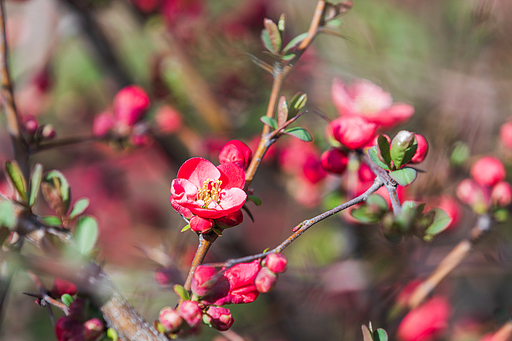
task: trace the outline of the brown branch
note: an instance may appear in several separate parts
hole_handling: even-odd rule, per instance
[[[37,275],[31,271],[27,271],[27,273],[37,287],[41,297],[40,298],[44,301],[60,309],[64,312],[66,316],[69,315],[70,311],[68,307],[64,304],[54,299],[48,295],[49,292],[45,287]]]
[[[193,260],[188,273],[184,286],[185,290],[190,290],[193,276],[196,268],[203,262],[206,255],[210,247],[214,243],[218,236],[215,232],[210,231],[209,233],[203,234],[199,234],[199,244],[197,249]]]
[[[82,137],[76,137],[64,138],[52,141],[47,142],[39,145],[33,148],[30,152],[35,153],[55,148],[68,146],[81,143],[88,142],[93,142],[102,141],[106,139],[105,137],[87,136]]]

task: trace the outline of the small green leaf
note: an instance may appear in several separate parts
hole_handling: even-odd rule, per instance
[[[378,138],[378,145],[380,153],[383,159],[384,163],[391,167],[391,166],[390,145],[387,139],[384,135],[380,134]]]
[[[282,127],[285,122],[287,121],[288,115],[288,105],[285,96],[281,96],[278,105],[278,113],[277,118],[278,116],[277,125],[278,127]]]
[[[274,129],[274,130],[278,128],[277,121],[273,118],[266,116],[262,116],[261,118],[260,116],[260,121]]]
[[[389,167],[383,162],[379,159],[378,155],[377,146],[374,146],[368,149],[368,155],[372,161],[373,162],[378,166],[384,169],[389,170]]]
[[[402,164],[406,164],[411,161],[415,154],[417,150],[417,145],[418,147],[416,140],[415,140],[414,144],[409,148],[405,150],[403,161],[402,159]]]
[[[277,26],[271,19],[265,18],[264,21],[264,25],[266,29],[272,46],[272,50],[270,51],[274,52],[279,53],[281,49],[282,45],[281,33],[278,28]]]
[[[360,222],[364,224],[374,224],[379,222],[381,218],[381,216],[379,215],[373,214],[367,205],[363,205],[360,207],[355,208],[350,211],[350,215],[354,218]]]
[[[503,222],[507,220],[508,220],[509,215],[508,210],[504,208],[499,208],[501,209],[497,209],[493,212],[493,216],[497,222]]]
[[[60,226],[62,225],[62,221],[57,217],[53,216],[44,216],[40,218],[44,221],[42,222],[46,223],[47,225],[54,226]]]
[[[61,297],[61,300],[68,308],[74,300],[72,296],[68,294],[63,294]]]
[[[467,144],[461,141],[457,141],[455,144],[454,149],[450,157],[450,161],[453,165],[457,166],[461,165],[466,162],[470,155],[470,150]]]
[[[60,171],[54,170],[52,170],[46,174],[45,179],[46,182],[52,182],[54,183],[54,187],[59,191],[62,198],[65,202],[70,200],[70,189],[69,184],[67,180],[64,175]]]
[[[113,341],[118,341],[118,335],[115,329],[113,328],[109,328],[107,331],[107,337],[111,339]]]
[[[374,333],[374,341],[388,341],[388,337],[387,333],[384,329],[380,328],[378,328]]]
[[[278,22],[278,25],[277,25],[282,37],[285,29],[286,23],[286,15],[283,13],[282,13]]]
[[[373,341],[373,339],[372,335],[370,331],[366,325],[361,325],[363,336],[363,341]]]
[[[431,210],[435,212],[435,216],[433,221],[431,225],[425,230],[425,233],[429,235],[436,235],[445,230],[448,225],[452,222],[452,218],[443,210],[439,208],[433,208],[435,209]]]
[[[83,213],[88,207],[90,203],[90,200],[87,198],[82,198],[78,200],[77,200],[74,205],[68,218],[71,219]]]
[[[22,172],[19,166],[16,161],[6,161],[4,164],[5,173],[7,176],[7,178],[10,183],[12,187],[18,194],[20,198],[23,202],[27,203],[27,184]]]
[[[16,224],[16,218],[14,208],[9,200],[5,200],[4,201],[0,201],[0,227],[4,226],[11,230],[15,228]]]
[[[188,224],[182,228],[180,232],[184,232],[190,229],[191,228],[190,224]]]
[[[306,32],[295,37],[287,44],[283,50],[283,53],[285,53],[290,50],[294,48],[302,42],[308,35],[308,33]]]
[[[289,54],[285,54],[281,59],[284,61],[288,61],[293,59],[294,57],[295,59],[296,54],[294,53],[287,53]]]
[[[285,130],[284,133],[295,137],[305,142],[311,142],[313,139],[310,133],[305,129],[301,127],[296,127]]]
[[[261,33],[261,39],[266,49],[270,51],[275,53],[276,51],[273,50],[272,42],[271,40],[268,32],[267,29],[263,29]]]
[[[291,115],[293,116],[297,113],[306,105],[307,101],[307,94],[303,94],[299,92],[294,96],[290,102],[289,109]]]
[[[371,194],[366,201],[367,205],[371,206],[375,206],[379,208],[384,211],[387,211],[388,207],[388,205],[386,201],[381,195],[377,194]]]
[[[69,209],[71,196],[70,193],[70,188],[68,183],[66,179],[62,173],[56,170],[52,170],[45,175],[41,184],[41,189],[43,196],[45,200],[54,212],[63,220],[67,217],[67,213]]]
[[[254,195],[248,195],[247,198],[247,200],[249,200],[253,202],[256,206],[260,206],[262,203],[262,201],[258,196]]]
[[[96,219],[90,216],[82,216],[77,220],[74,232],[74,236],[75,244],[77,249],[82,255],[87,256],[89,255],[94,247],[98,237],[99,232],[98,223]]]
[[[190,300],[190,296],[188,291],[182,286],[178,284],[175,284],[173,288],[174,291],[181,299],[186,300]]]
[[[43,167],[42,164],[38,163],[35,166],[30,178],[30,185],[29,206],[33,207],[37,198],[37,196],[39,192],[39,188],[41,183],[43,171]]]
[[[410,184],[415,180],[417,176],[417,172],[415,169],[406,167],[404,168],[390,172],[389,174],[398,184],[402,186],[406,186]]]

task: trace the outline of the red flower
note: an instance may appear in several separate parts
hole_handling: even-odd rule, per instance
[[[505,179],[506,173],[505,169],[502,162],[498,159],[494,157],[487,156],[483,157],[476,162],[471,169],[471,175],[475,181],[479,184],[483,186],[493,186],[499,182]]]
[[[329,149],[322,154],[321,159],[322,166],[324,170],[330,173],[340,175],[344,173],[347,167],[348,163],[348,156],[343,150],[339,149]]]
[[[423,136],[419,134],[415,134],[416,139],[417,143],[417,149],[415,154],[411,160],[410,162],[413,163],[420,163],[424,160],[427,155],[429,147],[427,141]]]
[[[77,293],[77,289],[76,285],[68,281],[59,278],[55,278],[52,288],[52,294],[54,298],[61,298],[62,295],[67,294],[71,295],[72,296],[76,294]]]
[[[204,219],[214,219],[223,217],[240,209],[245,202],[247,196],[243,189],[245,182],[245,175],[243,170],[237,166],[230,163],[222,164],[217,167],[207,160],[202,158],[193,158],[186,161],[180,168],[178,172],[177,179],[172,180],[171,189],[171,204],[174,209],[187,218],[191,218],[194,214]]]
[[[242,168],[245,169],[247,168],[251,160],[252,156],[252,152],[250,148],[244,143],[238,140],[231,140],[225,144],[222,148],[219,153],[219,161],[221,164],[228,163],[233,163]]]
[[[512,121],[508,121],[501,126],[500,131],[500,139],[503,145],[507,148],[512,148]]]
[[[368,122],[365,118],[358,116],[343,116],[331,122],[330,127],[332,131],[332,136],[336,140],[350,149],[356,149],[364,147],[367,144],[374,138],[377,127],[376,124]]]
[[[141,119],[144,113],[150,106],[150,101],[149,97],[143,89],[137,86],[129,86],[120,90],[116,95],[114,99],[114,114],[116,121],[120,124],[131,127]]]
[[[450,312],[450,307],[448,302],[443,298],[439,297],[435,297],[418,307],[412,310],[407,314],[399,325],[397,334],[400,340],[407,341],[429,341],[434,339],[438,335],[443,332],[446,327]]]

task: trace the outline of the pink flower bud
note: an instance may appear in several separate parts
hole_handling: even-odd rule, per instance
[[[397,334],[399,339],[403,341],[423,341],[432,340],[446,329],[450,311],[450,305],[444,298],[438,297],[434,297],[422,305],[410,311],[403,319],[398,328]]]
[[[93,341],[97,339],[102,333],[104,329],[104,325],[102,321],[101,320],[97,318],[93,318],[83,323],[82,332],[83,337],[85,341]]]
[[[114,99],[114,115],[117,122],[123,125],[130,127],[142,119],[144,112],[150,107],[150,101],[149,97],[143,89],[137,86],[129,86],[120,90],[116,95]]]
[[[37,120],[32,116],[27,118],[26,118],[23,123],[23,127],[26,133],[30,135],[34,135],[37,131],[39,126]]]
[[[56,137],[56,132],[54,128],[51,124],[41,125],[41,137],[44,139],[50,140]]]
[[[487,207],[487,201],[483,190],[477,183],[470,179],[466,179],[461,181],[457,187],[456,192],[457,197],[464,203],[472,207],[473,208],[477,208],[477,211],[485,211]]]
[[[493,205],[501,207],[507,206],[511,202],[512,196],[512,190],[511,186],[508,182],[502,181],[493,186],[491,193],[491,201]]]
[[[221,307],[210,306],[208,309],[204,318],[205,322],[209,323],[212,327],[220,331],[225,331],[229,329],[234,323],[234,319],[231,314],[229,309]]]
[[[423,136],[419,134],[415,134],[416,139],[417,143],[417,149],[415,154],[411,160],[410,162],[413,163],[420,163],[424,160],[428,153],[429,146],[427,141]]]
[[[68,281],[59,278],[55,278],[52,288],[52,296],[55,298],[59,298],[63,295],[65,294],[74,295],[77,293],[77,289],[76,285]]]
[[[210,292],[210,291],[216,283],[210,281],[217,272],[216,268],[208,266],[198,266],[195,271],[192,279],[191,288],[192,292],[196,295],[200,297],[204,296]]]
[[[255,279],[254,283],[257,290],[261,293],[266,293],[272,290],[274,287],[277,281],[277,275],[269,270],[269,269],[264,267],[260,269]]]
[[[377,125],[369,122],[365,119],[359,116],[343,116],[331,122],[330,126],[332,130],[333,136],[336,140],[350,149],[356,149],[361,148],[371,141],[374,137],[376,131]]]
[[[172,308],[170,307],[164,307],[160,312],[158,318],[160,322],[165,329],[166,331],[173,332],[179,329],[183,321],[182,317]]]
[[[138,147],[142,147],[147,146],[151,144],[152,140],[150,136],[144,132],[139,134],[134,133],[134,134],[130,136],[130,143],[135,146]]]
[[[507,148],[511,148],[512,150],[512,121],[508,121],[501,126],[500,131],[500,137],[501,143]]]
[[[213,221],[209,219],[205,219],[198,216],[193,216],[190,220],[190,222],[191,230],[195,232],[206,233],[206,232],[210,231],[213,226]]]
[[[82,323],[74,319],[69,316],[64,316],[59,318],[55,324],[54,328],[56,337],[58,341],[67,341],[74,337],[82,337]]]
[[[159,108],[156,114],[155,119],[157,124],[160,131],[164,133],[174,133],[181,128],[182,124],[182,120],[181,115],[178,111],[171,107],[166,105]]]
[[[92,131],[93,129],[93,135],[97,137],[102,137],[104,136],[114,127],[115,123],[113,115],[109,112],[102,112],[94,118]]]
[[[222,148],[219,153],[219,161],[221,164],[226,163],[233,163],[242,168],[246,169],[250,162],[252,157],[252,152],[250,148],[244,143],[240,141],[236,140],[231,140],[225,144]]]
[[[287,269],[287,259],[280,253],[272,253],[268,255],[267,256],[263,263],[264,266],[268,268],[271,272],[278,274],[280,273],[284,273]]]
[[[243,214],[240,209],[223,217],[216,219],[215,220],[217,226],[224,229],[236,226],[242,223],[243,221]]]
[[[487,186],[492,187],[497,183],[505,179],[506,173],[505,169],[502,163],[499,159],[493,157],[487,156],[483,157],[476,162],[471,169],[471,175],[475,181],[479,184],[483,186]]]
[[[347,167],[348,163],[348,158],[347,154],[343,151],[339,149],[331,149],[326,151],[322,154],[321,159],[322,166],[326,172],[340,175],[344,173]]]
[[[180,274],[176,274],[173,270],[174,269],[164,268],[160,268],[156,270],[154,274],[154,278],[158,285],[162,287],[170,287],[175,281],[177,276],[178,278]]]
[[[202,318],[202,312],[197,302],[191,301],[185,301],[179,306],[178,313],[188,324],[192,328],[198,325]]]

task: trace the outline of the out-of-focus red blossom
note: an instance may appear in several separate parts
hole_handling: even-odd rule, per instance
[[[501,181],[494,185],[491,191],[491,202],[492,204],[500,207],[504,207],[511,203],[512,195],[512,190],[511,186],[508,182],[502,181]]]
[[[57,278],[55,278],[52,288],[52,293],[53,297],[58,298],[65,294],[68,294],[72,296],[76,294],[77,293],[77,289],[76,285],[70,282],[63,279]]]
[[[238,304],[245,303],[251,303],[258,297],[259,293],[254,284],[255,279],[261,267],[258,260],[256,260],[250,263],[240,263],[226,270],[223,275],[216,284],[210,293],[203,300],[214,305]]]
[[[350,149],[356,149],[361,148],[368,144],[374,137],[376,132],[377,126],[376,124],[369,122],[364,118],[359,116],[343,116],[330,123],[330,128],[334,139]]]
[[[433,340],[442,333],[446,329],[450,313],[450,306],[446,299],[439,297],[434,297],[422,305],[410,311],[404,318],[400,324],[397,332],[398,338],[402,341],[428,341]]]
[[[115,96],[113,106],[114,115],[117,123],[130,127],[142,119],[144,112],[150,107],[150,99],[146,92],[138,86],[132,85],[133,86],[128,86],[120,90]]]
[[[221,149],[219,153],[219,161],[221,164],[228,163],[232,163],[238,166],[243,169],[246,169],[251,161],[252,156],[252,152],[250,148],[246,144],[241,141],[237,140],[231,140],[224,145]]]
[[[214,328],[220,331],[225,331],[229,329],[233,325],[234,319],[231,314],[229,309],[221,307],[210,306],[206,312],[206,314],[203,319],[208,323]]]
[[[115,124],[115,120],[111,112],[106,111],[99,114],[94,118],[93,125],[93,135],[97,137],[102,137],[106,135],[114,126]]]
[[[201,233],[205,233],[209,231],[210,231],[213,226],[213,221],[210,219],[205,219],[198,216],[193,216],[190,220],[190,226],[192,231]]]
[[[505,179],[506,173],[505,168],[502,162],[498,159],[494,157],[489,156],[485,156],[478,160],[473,166],[470,171],[471,175],[476,182],[477,183],[483,186],[488,186],[492,187],[497,183]]]
[[[202,312],[197,302],[193,301],[185,301],[179,306],[178,313],[188,324],[192,328],[198,325],[202,318]]]
[[[417,148],[416,152],[410,162],[413,163],[420,163],[424,160],[428,153],[429,146],[427,141],[423,136],[419,134],[415,134],[416,139],[417,143]]]
[[[101,320],[97,318],[93,318],[83,323],[82,334],[85,341],[93,341],[97,339],[103,332],[104,328],[104,324]]]
[[[263,21],[268,15],[268,1],[260,0],[250,1],[243,3],[241,8],[228,18],[224,20],[224,22],[221,26],[224,33],[229,39],[241,39],[249,37],[252,35],[258,36],[263,28]]]
[[[209,293],[211,289],[215,286],[216,283],[210,282],[212,278],[218,271],[213,267],[200,265],[196,269],[193,276],[191,285],[191,289],[193,293],[199,297],[204,296]]]
[[[456,194],[459,199],[464,203],[472,207],[476,205],[483,205],[485,208],[487,201],[486,196],[482,188],[474,181],[470,179],[463,179],[459,184],[456,189]]]
[[[177,132],[182,126],[182,118],[180,113],[175,109],[170,106],[166,105],[159,108],[155,116],[155,120],[157,124],[159,131],[169,134]]]
[[[67,341],[71,340],[75,338],[83,339],[82,332],[82,323],[77,320],[72,318],[69,316],[64,316],[59,318],[55,324],[54,328],[56,337],[58,341]]]
[[[159,313],[158,319],[166,331],[172,332],[178,330],[179,328],[182,324],[183,320],[176,310],[171,307],[163,307]]]
[[[297,181],[292,182],[290,191],[296,201],[300,204],[305,207],[312,207],[317,206],[321,199],[321,190],[318,184],[314,184],[302,178],[298,178]]]
[[[321,162],[323,169],[329,173],[336,174],[340,175],[344,173],[347,167],[348,163],[348,156],[345,152],[340,149],[330,149],[326,151],[321,155]]]
[[[439,199],[435,207],[438,207],[447,213],[451,220],[447,227],[446,227],[445,231],[452,230],[456,227],[460,221],[461,214],[461,210],[459,205],[457,201],[453,197],[446,195],[442,195]]]
[[[303,166],[303,170],[302,175],[304,179],[312,184],[316,184],[325,178],[327,174],[323,168],[321,160],[316,156],[309,156]]]
[[[241,210],[239,210],[217,219],[215,219],[215,222],[217,227],[225,229],[226,228],[230,228],[238,225],[242,223],[243,221],[243,214]]]
[[[402,103],[393,103],[391,95],[375,84],[367,80],[358,80],[347,87],[340,79],[334,79],[331,94],[333,102],[337,109],[340,115],[353,116],[361,116],[369,122],[375,123],[380,127],[387,129],[407,121],[414,113],[414,108],[410,105]]]
[[[202,14],[204,5],[202,0],[163,0],[161,7],[161,12],[166,19],[167,23],[170,27],[174,27],[178,22],[186,20],[187,21],[198,18]]]
[[[493,333],[489,333],[485,335],[478,341],[494,341],[494,335]]]
[[[151,145],[153,141],[151,137],[146,132],[138,133],[134,132],[130,137],[130,142],[133,146],[140,147],[145,147]]]
[[[266,293],[271,291],[274,287],[277,281],[277,275],[268,269],[269,268],[263,267],[265,268],[261,268],[257,275],[255,279],[255,286],[257,290],[261,293]]]
[[[271,271],[276,274],[283,273],[287,270],[287,262],[288,264],[286,257],[281,254],[282,253],[271,253],[263,260],[263,265],[269,269]]]
[[[503,145],[507,148],[511,148],[512,150],[512,121],[507,121],[501,126],[500,131],[500,140]]]
[[[141,12],[146,13],[150,13],[154,11],[158,8],[160,4],[160,0],[131,0],[134,4]]]
[[[278,161],[279,165],[284,172],[297,176],[302,176],[304,168],[304,166],[309,159],[319,159],[319,154],[315,148],[311,143],[304,142],[297,139],[289,139],[287,144],[281,148],[278,157]]]
[[[208,160],[201,158],[193,158],[186,161],[180,168],[177,175],[177,179],[173,180],[171,186],[171,204],[174,209],[187,218],[191,218],[194,214],[204,219],[213,219],[220,218],[241,209],[247,197],[246,193],[242,189],[245,183],[245,175],[243,170],[239,167],[230,163],[222,164],[216,167]]]

